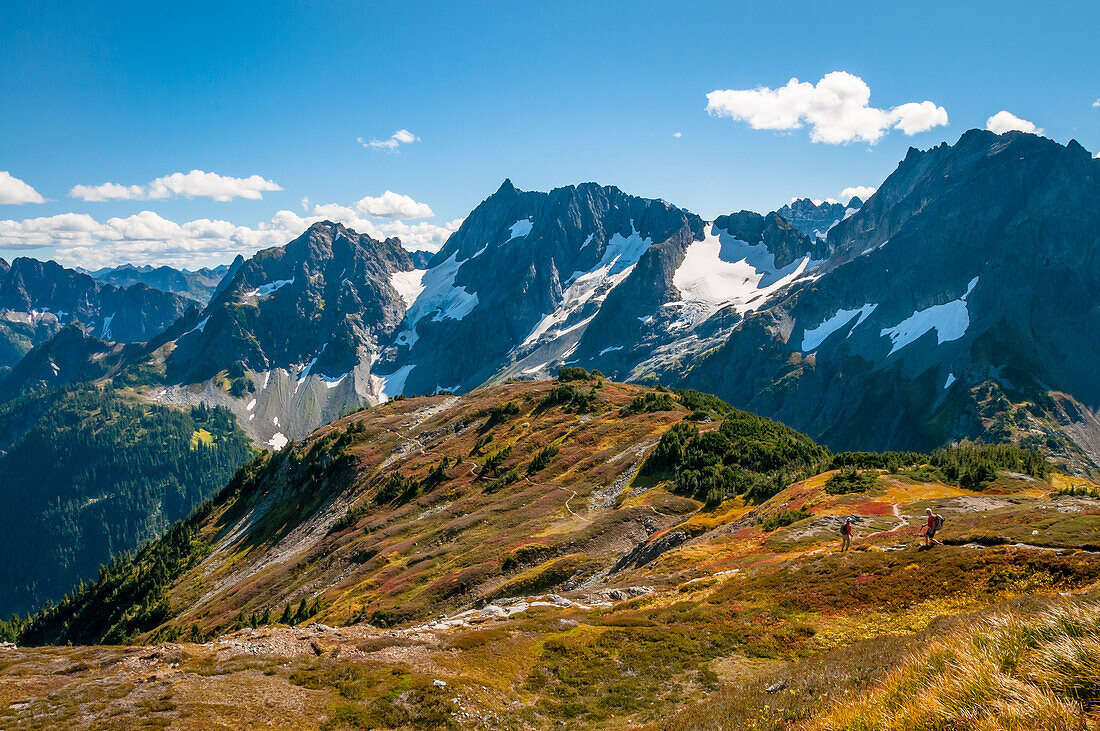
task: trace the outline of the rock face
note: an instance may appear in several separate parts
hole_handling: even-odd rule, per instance
[[[11,367],[34,346],[52,337],[66,324],[79,323],[97,338],[119,342],[137,342],[151,339],[182,316],[193,303],[181,296],[139,284],[123,288],[97,282],[92,277],[50,262],[20,257],[0,268],[0,367]]]
[[[380,347],[399,326],[419,276],[409,255],[394,238],[379,242],[334,223],[321,221],[286,246],[265,250],[246,261],[235,263],[209,305],[197,317],[194,325],[160,347],[168,385],[206,384],[207,390],[200,400],[227,405],[240,415],[246,431],[262,442],[299,438],[351,406],[379,402],[385,384],[369,374]],[[191,399],[186,388],[165,392],[167,399]]]
[[[846,206],[834,201],[816,202],[807,198],[797,199],[779,209],[775,212],[807,237],[826,239],[829,232],[839,222],[859,209],[862,205],[862,200],[854,196]]]
[[[1100,290],[1100,163],[1073,141],[1066,147],[1032,134],[970,131],[953,146],[943,145],[924,152],[913,150],[861,209],[828,232],[829,259],[818,278],[793,284],[739,323],[722,347],[682,373],[681,382],[723,396],[735,404],[784,421],[837,448],[930,448],[954,437],[1031,431],[1040,438],[1052,420],[1085,424],[1100,404],[1100,385],[1093,366],[1100,354],[1100,312],[1094,294]],[[1068,395],[1082,413],[1079,419],[1058,416],[1050,391]]]

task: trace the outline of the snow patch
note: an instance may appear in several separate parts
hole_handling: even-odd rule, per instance
[[[325,384],[326,388],[331,389],[337,386],[349,375],[351,371],[349,371],[337,377],[331,377],[319,374],[318,376]]]
[[[110,340],[112,337],[112,331],[111,326],[116,313],[114,313],[105,317],[102,326],[101,335],[100,337],[105,340]]]
[[[683,261],[674,274],[673,281],[687,307],[683,307],[682,326],[691,326],[708,318],[719,309],[732,304],[740,314],[757,309],[770,294],[791,283],[819,264],[806,256],[782,268],[776,268],[774,256],[763,243],[749,244],[710,224],[705,230],[704,238],[689,245]]]
[[[615,287],[627,278],[642,255],[653,243],[651,238],[642,238],[631,219],[631,234],[625,237],[618,233],[614,234],[609,241],[600,260],[591,270],[574,272],[564,284],[565,289],[561,303],[555,311],[545,315],[522,342],[521,346],[527,346],[536,342],[544,335],[550,333],[556,338],[587,324],[595,314],[587,317],[565,329],[560,328],[591,303],[601,303]]]
[[[295,395],[297,393],[304,379],[306,379],[319,358],[323,353],[327,347],[327,342],[321,348],[317,355],[310,361],[298,375],[294,391]]]
[[[529,218],[527,219],[522,219],[511,225],[510,230],[510,236],[509,241],[519,238],[526,237],[531,231],[533,227],[533,221]]]
[[[946,381],[943,387],[946,391],[956,380],[954,373],[949,373],[947,377]]]
[[[210,318],[209,316],[202,320],[193,328],[179,337],[181,338],[192,333],[197,332],[201,333],[204,332],[204,329]]]
[[[547,361],[530,368],[522,370],[523,375],[531,375],[539,372],[546,368],[549,364],[549,361]]]
[[[245,294],[246,297],[256,298],[269,296],[279,289],[286,285],[291,284],[295,281],[295,276],[290,279],[282,280],[278,280],[262,285],[256,289]]]
[[[257,403],[257,401],[254,397],[247,405],[246,407],[246,411],[250,411],[251,412],[255,407]]]
[[[622,350],[624,346],[614,346],[603,349],[599,354],[601,356],[606,354],[610,352],[618,351]]]
[[[276,432],[267,443],[274,451],[279,451],[289,443],[289,439],[280,432]]]
[[[819,347],[829,336],[849,323],[854,316],[859,316],[846,337],[850,337],[852,331],[862,323],[877,307],[877,303],[874,304],[866,304],[859,308],[847,310],[842,309],[813,329],[807,329],[804,333],[802,344],[800,349],[804,352],[809,352]]]
[[[380,382],[379,395],[380,402],[384,402],[389,400],[398,395],[402,394],[409,374],[415,366],[415,364],[411,364],[402,367],[391,374],[379,377]]]
[[[938,344],[959,339],[964,335],[969,325],[969,315],[967,307],[967,298],[978,282],[979,278],[975,276],[970,282],[965,294],[959,299],[917,311],[894,327],[882,329],[880,336],[890,336],[893,346],[887,357],[915,341],[932,329],[936,329]]]
[[[390,278],[390,285],[398,292],[405,304],[406,308],[410,308],[424,289],[422,281],[427,270],[421,269],[415,269],[407,272],[398,271],[393,273]]]
[[[432,321],[441,321],[445,319],[461,320],[477,306],[478,298],[476,294],[467,292],[465,287],[455,286],[455,279],[462,263],[457,260],[458,253],[456,252],[444,262],[426,271],[421,278],[422,288],[415,300],[407,309],[405,318],[406,328],[396,339],[397,344],[411,346],[419,339],[416,329],[419,322],[430,315]]]

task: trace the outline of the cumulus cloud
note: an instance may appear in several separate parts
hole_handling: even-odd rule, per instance
[[[0,249],[25,251],[41,258],[52,258],[65,265],[92,269],[125,263],[144,264],[163,264],[190,268],[227,261],[237,254],[249,256],[262,249],[287,243],[314,223],[324,220],[336,221],[378,240],[397,236],[406,249],[437,251],[463,220],[457,219],[441,226],[425,222],[409,223],[399,220],[372,221],[355,207],[332,204],[314,205],[310,213],[301,215],[289,210],[279,210],[271,218],[252,227],[238,225],[222,220],[201,219],[177,223],[148,210],[126,217],[114,217],[102,222],[87,214],[73,213],[19,220],[0,220]]]
[[[0,171],[0,204],[44,203],[45,199],[31,186],[22,180],[12,175],[7,171]]]
[[[715,90],[707,94],[707,111],[713,115],[747,122],[753,129],[794,130],[809,124],[811,141],[831,144],[839,144],[860,141],[874,144],[891,129],[898,129],[908,136],[949,123],[946,109],[930,101],[910,102],[887,110],[870,106],[870,88],[861,78],[850,73],[838,71],[827,74],[816,84],[791,78],[785,86],[774,89],[768,88]]]
[[[673,135],[673,137],[678,139],[683,137],[681,132],[675,132]]]
[[[374,139],[367,141],[360,137],[356,139],[362,146],[369,149],[382,150],[392,152],[399,152],[399,145],[412,143],[420,140],[415,135],[406,129],[400,129],[384,140]]]
[[[860,200],[865,201],[876,192],[877,188],[870,186],[852,186],[844,188],[841,192],[840,197],[842,201],[847,202],[853,197],[858,197]]]
[[[1095,108],[1100,108],[1100,99],[1097,99],[1097,100],[1093,102],[1092,107]]]
[[[1011,131],[1019,131],[1036,134],[1043,134],[1043,130],[1030,121],[1022,119],[1014,115],[1007,111],[1003,110],[986,119],[986,129],[998,134],[1002,134]]]
[[[394,219],[415,219],[431,217],[435,214],[427,204],[419,202],[409,196],[400,194],[388,190],[378,197],[366,196],[356,204],[356,209],[365,214],[373,216]]]
[[[177,197],[193,198],[198,197],[208,197],[218,201],[230,201],[235,198],[262,199],[262,192],[283,190],[279,185],[258,175],[253,175],[246,178],[237,178],[199,170],[193,170],[188,173],[179,172],[157,178],[146,185],[126,185],[110,182],[97,185],[75,185],[70,192],[70,197],[93,202],[113,200],[160,200]]]

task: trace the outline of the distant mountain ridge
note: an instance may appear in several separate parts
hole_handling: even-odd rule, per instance
[[[65,324],[78,323],[99,338],[120,342],[139,342],[151,339],[181,317],[195,303],[179,295],[151,288],[140,283],[124,288],[98,282],[90,276],[54,263],[21,257],[9,263],[0,259],[0,367],[13,367],[31,348],[55,335]]]
[[[124,289],[140,282],[151,288],[182,295],[205,305],[213,295],[222,279],[230,269],[230,265],[221,265],[210,268],[202,268],[193,271],[177,269],[166,266],[158,266],[126,264],[92,271],[79,270],[98,280]]]

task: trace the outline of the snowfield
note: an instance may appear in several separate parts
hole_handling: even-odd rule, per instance
[[[418,339],[416,328],[420,321],[430,315],[432,321],[441,321],[445,319],[461,320],[478,305],[477,294],[467,292],[465,287],[455,286],[455,278],[463,262],[457,261],[457,251],[444,262],[424,272],[421,279],[421,289],[407,311],[405,319],[406,329],[397,336],[397,344],[411,347]]]
[[[380,403],[387,401],[398,395],[402,394],[409,374],[415,366],[415,364],[410,364],[402,367],[393,373],[388,375],[378,377],[380,386],[378,390]]]
[[[286,285],[291,284],[295,281],[295,276],[290,279],[284,280],[277,280],[273,282],[265,284],[254,290],[245,294],[246,297],[252,298],[269,296],[279,289]]]
[[[509,241],[519,238],[526,237],[531,231],[533,227],[533,221],[529,219],[522,219],[511,225],[510,230],[510,236]]]
[[[969,325],[969,315],[967,307],[967,299],[979,281],[979,277],[974,277],[969,283],[965,294],[959,299],[917,311],[894,327],[882,329],[880,336],[890,336],[893,346],[887,357],[915,341],[932,329],[936,330],[939,344],[959,339],[964,335]]]
[[[866,304],[859,308],[848,310],[842,309],[813,329],[807,329],[804,333],[803,340],[800,348],[802,352],[809,352],[815,350],[832,334],[847,325],[858,314],[858,319],[849,331],[848,336],[857,327],[877,308],[878,304],[875,304]]]
[[[555,311],[545,315],[522,342],[521,347],[531,345],[548,333],[557,338],[587,324],[595,316],[594,312],[566,328],[560,328],[591,304],[601,303],[614,288],[627,278],[642,255],[653,243],[652,238],[642,238],[631,220],[631,236],[625,237],[618,233],[614,234],[609,241],[599,262],[591,270],[574,272],[563,284],[564,290],[561,303]]]
[[[690,244],[683,261],[674,274],[673,283],[680,293],[683,303],[680,317],[684,326],[692,326],[707,319],[719,309],[732,304],[741,314],[757,309],[770,294],[788,285],[819,264],[807,256],[780,269],[776,269],[774,256],[763,243],[749,244],[709,224],[705,230],[704,239]]]
[[[423,279],[428,270],[422,269],[416,269],[406,272],[394,272],[390,278],[390,285],[398,292],[405,304],[406,308],[410,308],[424,290]]]

